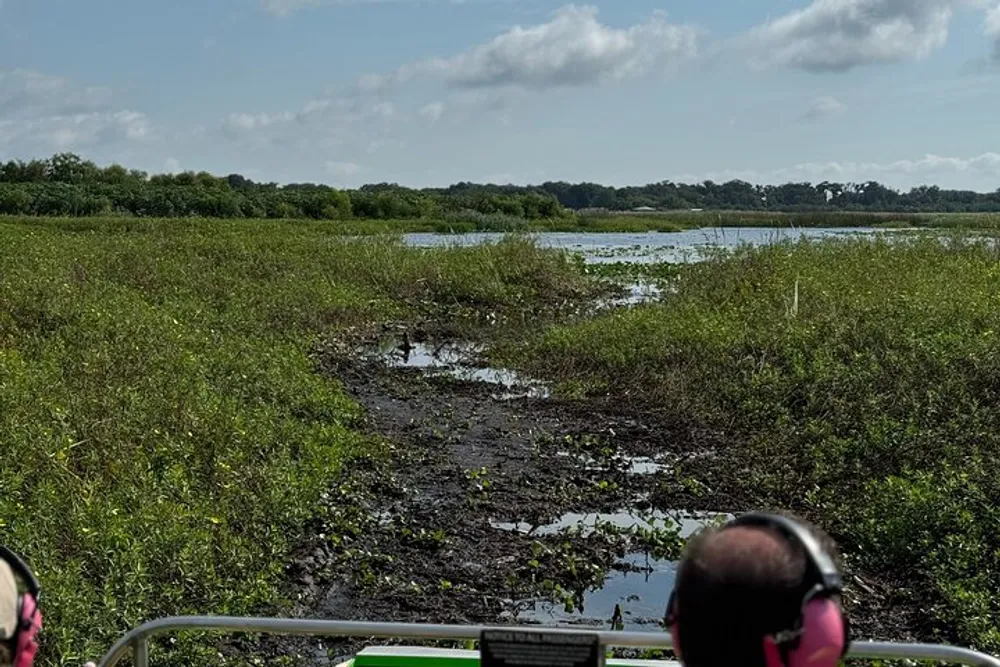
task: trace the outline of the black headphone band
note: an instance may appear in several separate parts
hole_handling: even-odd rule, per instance
[[[0,558],[7,562],[15,572],[18,575],[22,578],[27,587],[29,592],[37,603],[41,592],[41,587],[35,575],[22,558],[6,547],[0,544]]]
[[[741,515],[722,526],[721,530],[737,526],[749,526],[770,527],[777,530],[788,539],[800,545],[806,554],[807,569],[811,569],[819,589],[807,593],[807,599],[817,595],[839,594],[842,590],[842,577],[833,560],[816,538],[800,524],[784,516],[760,512],[754,512]],[[672,625],[676,620],[676,586],[671,590],[664,620],[666,625]]]
[[[815,536],[802,525],[786,517],[773,514],[757,512],[745,514],[725,525],[723,529],[736,526],[749,526],[770,527],[777,530],[788,539],[799,544],[805,553],[807,562],[807,570],[811,569],[816,584],[805,596],[802,604],[803,610],[808,602],[817,597],[837,595],[842,592],[842,577],[832,558]],[[779,648],[784,651],[791,645],[797,645],[802,617],[800,615],[794,627],[783,633],[778,634]],[[850,642],[850,627],[848,617],[842,615],[844,638],[841,656],[846,655]]]
[[[803,526],[784,516],[759,512],[742,515],[725,525],[722,529],[738,526],[758,526],[775,528],[787,538],[801,546],[806,556],[807,566],[812,572],[825,594],[839,594],[842,590],[842,577],[833,560],[814,535]]]

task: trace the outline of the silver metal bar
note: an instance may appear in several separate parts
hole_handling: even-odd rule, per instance
[[[98,667],[114,667],[132,648],[136,667],[148,667],[148,639],[176,631],[190,630],[324,636],[453,640],[478,640],[486,626],[360,622],[328,620],[207,616],[184,616],[156,619],[135,628],[121,638],[99,662]],[[853,642],[847,657],[874,659],[912,659],[935,660],[975,667],[1000,667],[1000,659],[968,649],[944,645],[887,643],[881,642]],[[672,648],[669,633],[599,631],[601,644],[608,646],[640,648]],[[571,634],[589,633],[587,630],[544,628],[547,632]],[[539,630],[540,626],[521,626],[521,630]],[[495,629],[510,630],[513,626],[502,626]]]
[[[149,647],[147,638],[144,636],[140,636],[132,641],[133,661],[135,667],[148,667],[149,659]]]
[[[994,667],[1000,664],[999,658],[965,648],[948,645],[890,643],[874,642],[857,642],[852,645],[847,657],[866,659],[897,659],[936,660],[954,664],[969,665],[975,667]]]

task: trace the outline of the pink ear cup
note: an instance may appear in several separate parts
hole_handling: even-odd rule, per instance
[[[14,667],[31,667],[38,649],[37,636],[41,629],[42,619],[41,613],[37,608],[36,602],[30,594],[25,594],[22,599],[21,619],[22,627],[18,634],[17,649]]]
[[[772,636],[765,636],[763,639],[763,648],[766,667],[786,667],[782,660],[780,651]]]
[[[789,650],[787,664],[782,659],[780,650],[772,636],[764,636],[763,647],[766,667],[836,667],[842,657],[845,637],[843,617],[837,604],[830,599],[821,598],[810,601],[805,607],[802,618],[802,630],[796,647]]]
[[[808,602],[803,612],[802,625],[802,634],[797,647],[789,651],[788,667],[836,667],[842,656],[845,638],[844,620],[838,605],[832,600],[825,598],[819,598]]]

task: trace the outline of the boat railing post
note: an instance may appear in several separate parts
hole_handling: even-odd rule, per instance
[[[149,648],[147,639],[144,635],[140,635],[133,640],[132,646],[134,667],[148,667],[149,663]]]

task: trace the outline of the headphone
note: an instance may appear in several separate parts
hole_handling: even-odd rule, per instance
[[[748,513],[728,523],[721,530],[739,526],[754,526],[774,528],[788,540],[799,545],[806,555],[806,580],[814,582],[803,598],[800,614],[791,628],[762,638],[766,667],[835,667],[849,648],[849,623],[834,598],[842,592],[842,578],[833,560],[817,540],[806,528],[786,517],[763,513]],[[675,652],[681,656],[678,622],[678,612],[675,587],[670,596],[665,623],[670,629]]]
[[[32,571],[19,556],[0,544],[0,556],[22,580],[28,590],[18,595],[18,623],[13,637],[7,639],[12,649],[13,667],[32,667],[38,648],[37,637],[42,625],[42,615],[38,605],[40,594],[40,584]]]

